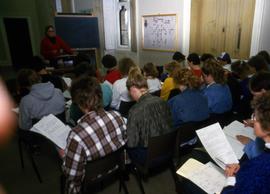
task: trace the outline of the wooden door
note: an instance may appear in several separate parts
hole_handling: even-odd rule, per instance
[[[255,0],[227,0],[228,11],[227,15],[226,32],[226,41],[224,46],[224,50],[230,53],[233,58],[248,59],[250,54],[251,37],[252,33],[253,21],[255,4]]]
[[[207,53],[211,53],[216,56],[225,51],[231,54],[231,57],[236,58],[249,58],[252,27],[255,3],[255,0],[192,0],[191,17],[190,51],[191,52],[197,52],[198,54]]]

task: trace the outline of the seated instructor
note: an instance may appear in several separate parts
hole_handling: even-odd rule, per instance
[[[80,193],[81,184],[83,180],[85,171],[85,166],[88,161],[96,160],[117,150],[125,144],[125,136],[126,126],[122,117],[117,113],[113,111],[104,111],[102,104],[102,93],[101,86],[95,78],[83,77],[72,84],[71,91],[72,99],[80,108],[85,114],[78,122],[78,125],[72,129],[67,139],[67,144],[64,157],[63,170],[66,177],[66,182],[69,194],[73,194]]]
[[[52,25],[48,25],[45,29],[45,37],[42,39],[40,47],[41,51],[41,55],[46,59],[50,61],[51,65],[56,65],[57,63],[57,58],[62,54],[73,54],[73,52],[69,45],[62,40],[58,35],[56,35],[54,27]]]

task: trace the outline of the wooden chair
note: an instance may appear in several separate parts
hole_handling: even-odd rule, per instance
[[[149,174],[149,170],[163,166],[165,164],[169,165],[173,177],[175,180],[175,174],[174,170],[173,161],[172,159],[174,154],[175,142],[177,131],[176,131],[163,135],[149,138],[149,142],[148,145],[146,162],[142,165],[138,163],[133,163],[135,166],[135,173],[136,179],[139,185],[140,189],[143,194],[145,194],[144,188],[142,182],[142,178],[147,179]]]
[[[111,176],[116,175],[118,176],[120,182],[119,187],[119,192],[123,186],[125,194],[129,194],[125,183],[123,178],[124,176],[123,174],[125,165],[124,162],[124,148],[122,148],[118,150],[97,160],[91,161],[86,164],[85,171],[85,177],[83,181],[81,189],[81,193],[88,193],[87,190],[88,186],[96,184],[101,182],[105,179]],[[66,183],[66,179],[64,175],[62,175],[61,178],[61,193],[64,194],[68,187]]]

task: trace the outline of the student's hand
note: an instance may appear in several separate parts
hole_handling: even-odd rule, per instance
[[[65,152],[65,150],[63,149],[58,149],[58,153],[61,158],[64,158]]]
[[[239,141],[244,145],[248,144],[252,139],[248,137],[241,135],[237,135],[236,137],[238,141]]]
[[[252,127],[253,129],[254,125],[254,121],[251,119],[246,119],[248,120],[243,120],[244,126],[247,127]]]
[[[227,177],[231,177],[236,175],[236,174],[239,170],[240,169],[240,165],[238,164],[228,164],[225,169],[225,174]]]

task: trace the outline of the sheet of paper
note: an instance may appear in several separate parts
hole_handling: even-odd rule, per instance
[[[244,124],[238,121],[233,121],[233,122],[228,125],[229,126],[224,127],[224,133],[232,137],[236,138],[236,135],[243,135],[248,137],[254,140],[255,140],[256,136],[255,137],[253,128],[249,127],[245,127]]]
[[[15,108],[10,109],[17,114],[19,114],[19,107],[17,107]]]
[[[70,108],[71,104],[72,104],[72,100],[70,100],[66,101],[65,105],[66,103],[66,108]]]
[[[66,89],[63,93],[64,98],[69,99],[71,99],[71,95],[69,91],[67,90]]]
[[[62,77],[62,78],[66,84],[68,88],[69,87],[70,89],[72,81],[71,78],[67,77]]]
[[[211,125],[196,131],[196,132],[204,147],[213,160],[222,168],[225,169],[226,164],[228,164],[239,163],[239,162],[231,146],[226,138],[226,137],[219,123],[216,123]]]
[[[217,193],[221,192],[223,188],[226,183],[226,178],[223,171],[218,167],[214,164],[210,162],[206,164],[205,165],[193,159],[191,159],[186,162],[177,172],[177,173],[186,178],[190,180],[206,192],[209,193]]]
[[[242,158],[240,157],[242,157],[244,153],[243,148],[244,150],[244,145],[235,138],[232,137],[226,134],[225,134],[227,139],[231,146],[233,150],[236,155],[238,160]]]
[[[63,149],[65,149],[66,145],[66,140],[71,128],[63,123],[57,118],[54,115],[50,114],[50,115],[43,117],[39,122],[35,124],[31,130],[32,131],[39,133],[43,135],[49,139],[53,142],[59,147]]]
[[[176,173],[184,177],[188,178],[190,174],[191,172],[192,174],[192,171],[196,170],[204,166],[204,164],[192,158],[189,159],[178,169]]]

